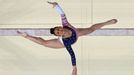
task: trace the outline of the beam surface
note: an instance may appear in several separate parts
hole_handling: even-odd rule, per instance
[[[18,30],[22,32],[26,32],[31,35],[38,36],[52,36],[49,31],[49,28],[0,28],[0,36],[19,36],[16,31],[18,31]],[[105,28],[97,30],[96,31],[90,34],[87,35],[90,36],[134,36],[134,28]]]

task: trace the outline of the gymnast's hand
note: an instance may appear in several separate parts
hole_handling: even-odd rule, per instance
[[[25,32],[22,32],[18,31],[16,32],[23,37],[27,38],[26,37],[29,35]]]
[[[56,2],[51,2],[47,1],[48,3],[53,5],[53,8],[57,5],[59,4]]]
[[[73,66],[73,70],[71,75],[77,75],[77,67],[75,66]]]

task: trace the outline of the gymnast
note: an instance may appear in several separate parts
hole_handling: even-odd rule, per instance
[[[73,50],[71,45],[75,43],[77,41],[78,37],[89,34],[102,27],[106,25],[109,25],[117,23],[117,20],[116,19],[112,19],[105,22],[95,24],[90,27],[86,28],[76,28],[69,23],[64,12],[60,6],[57,2],[47,2],[52,5],[53,5],[53,9],[54,7],[58,13],[59,13],[61,17],[62,23],[63,26],[57,26],[53,28],[50,29],[50,33],[56,36],[58,36],[58,38],[54,39],[46,40],[40,37],[38,37],[32,36],[26,33],[27,32],[22,32],[18,31],[16,32],[25,38],[30,40],[41,45],[52,48],[56,49],[59,48],[66,48],[69,53],[70,54],[73,68],[72,73],[71,75],[77,75],[77,71],[76,60],[75,54]]]

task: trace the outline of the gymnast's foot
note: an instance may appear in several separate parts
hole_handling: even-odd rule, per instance
[[[22,32],[18,31],[16,32],[23,37],[27,38],[26,37],[29,35],[25,32]]]
[[[108,25],[115,24],[118,22],[117,19],[113,19],[106,21],[107,26]]]

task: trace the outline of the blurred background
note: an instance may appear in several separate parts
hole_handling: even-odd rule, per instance
[[[53,49],[42,46],[32,42],[22,37],[18,36],[0,36],[0,74],[3,75],[45,75],[71,75],[72,68],[71,63],[70,57],[66,49]],[[79,75],[128,75],[126,74],[132,75],[134,74],[133,69],[134,71],[134,46],[133,48],[134,41],[134,37],[132,36],[82,36],[84,37],[80,37],[76,44],[72,45],[75,52],[77,60],[78,74]],[[133,21],[134,15],[134,1],[132,0],[49,0],[51,1],[55,1],[59,3],[65,12],[69,22],[76,27],[89,27],[93,24],[106,21],[110,19],[116,18],[119,22],[117,24],[109,26],[105,26],[104,28],[134,28],[134,19]],[[48,0],[0,0],[0,28],[48,28],[61,25],[61,19],[59,15],[53,7],[45,2]],[[52,36],[44,36],[40,36],[45,39],[57,38],[58,37]]]

